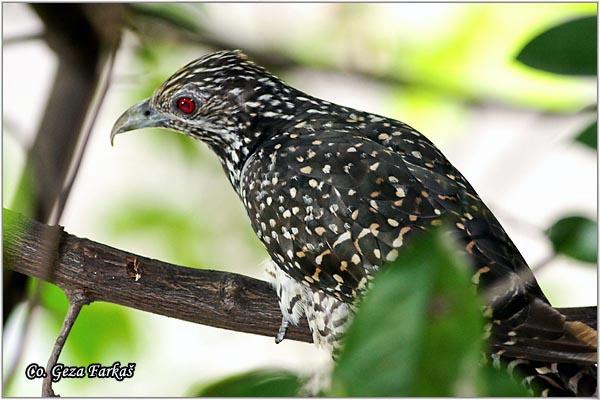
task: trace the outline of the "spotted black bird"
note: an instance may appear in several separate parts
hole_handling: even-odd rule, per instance
[[[494,363],[522,376],[528,387],[542,395],[592,395],[596,389],[596,330],[581,322],[571,321],[550,305],[525,261],[498,221],[464,177],[427,138],[405,123],[324,101],[293,88],[251,61],[240,51],[221,51],[199,58],[180,69],[155,91],[152,97],[132,107],[118,119],[111,134],[111,142],[118,133],[148,127],[169,128],[206,143],[216,154],[230,182],[245,206],[253,228],[273,260],[269,272],[279,297],[283,320],[276,341],[283,340],[287,327],[306,316],[316,344],[335,350],[353,314],[353,303],[368,287],[373,275],[386,263],[394,260],[415,234],[448,221],[474,267],[472,280],[486,299],[484,314],[489,320],[488,328],[491,344],[490,357]]]

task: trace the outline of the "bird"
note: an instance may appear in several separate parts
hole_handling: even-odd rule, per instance
[[[335,353],[343,342],[343,336],[353,317],[357,301],[368,289],[377,272],[396,259],[406,244],[423,232],[446,223],[473,267],[472,283],[485,299],[484,314],[488,320],[489,358],[494,365],[520,377],[529,389],[539,395],[593,395],[596,391],[597,331],[582,322],[569,320],[551,305],[520,252],[472,186],[429,139],[407,124],[393,119],[325,101],[294,88],[252,61],[240,50],[225,50],[204,55],[181,68],[156,89],[151,97],[133,106],[118,118],[111,132],[111,144],[117,134],[148,127],[168,128],[205,143],[217,156],[229,181],[245,207],[252,227],[271,258],[267,271],[278,296],[283,319],[275,342],[282,341],[290,324],[295,325],[305,315],[315,343]]]

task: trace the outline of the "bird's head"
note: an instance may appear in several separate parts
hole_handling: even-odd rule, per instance
[[[270,130],[292,119],[295,112],[295,105],[291,101],[293,89],[249,60],[241,51],[223,51],[207,55],[188,64],[174,74],[154,92],[153,96],[128,109],[116,122],[111,133],[111,144],[116,135],[125,132],[150,127],[169,128],[205,142],[215,151],[223,163],[238,164],[247,157],[257,142],[265,139],[260,136],[269,135]]]

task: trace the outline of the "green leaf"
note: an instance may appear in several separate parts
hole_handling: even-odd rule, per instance
[[[586,16],[557,25],[542,33],[526,44],[515,59],[533,68],[559,74],[596,76],[597,72],[597,50],[596,46],[597,36],[597,16]]]
[[[478,395],[482,397],[527,397],[532,396],[525,387],[516,382],[505,370],[499,370],[488,364],[479,370],[478,383]]]
[[[410,247],[405,249],[399,258],[377,276],[370,291],[362,303],[352,324],[347,332],[345,345],[334,373],[332,389],[334,396],[452,396],[460,394],[458,381],[475,383],[482,333],[482,317],[479,305],[467,272],[467,266],[457,255],[448,238],[437,231],[425,233]]]
[[[547,235],[551,242],[556,253],[565,255],[581,261],[595,264],[597,260],[597,243],[598,239],[596,222],[590,219],[580,216],[570,216],[561,219],[554,223],[546,232]]]
[[[232,376],[206,386],[198,390],[194,390],[193,397],[297,397],[300,389],[302,382],[298,376],[293,373],[282,370],[257,370]]]
[[[575,141],[579,142],[593,149],[597,149],[597,121],[595,121],[582,131],[575,139]]]
[[[113,304],[96,302],[83,307],[73,327],[65,345],[64,354],[61,358],[62,362],[68,362],[80,365],[98,362],[111,363],[115,361],[128,362],[135,362],[133,358],[137,350],[134,328],[129,316],[129,311],[122,307]],[[68,302],[64,293],[56,286],[42,282],[41,303],[48,312],[52,323],[53,335],[57,335],[62,324],[68,308]],[[117,353],[119,360],[113,359]]]

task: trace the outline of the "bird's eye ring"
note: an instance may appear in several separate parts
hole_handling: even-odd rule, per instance
[[[191,114],[195,111],[196,107],[196,105],[193,99],[189,97],[180,97],[177,101],[177,106],[180,111],[186,114]]]

